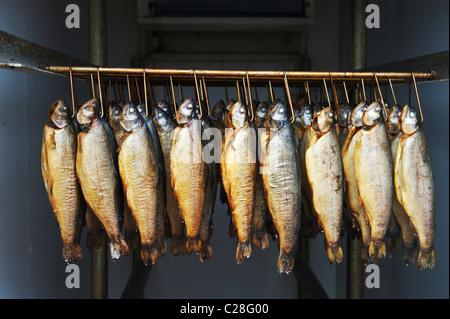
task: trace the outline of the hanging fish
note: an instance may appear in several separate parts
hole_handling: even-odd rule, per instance
[[[148,128],[144,119],[133,103],[127,103],[122,112],[120,123],[125,132],[121,137],[119,153],[119,168],[128,204],[140,233],[141,245],[141,258],[144,264],[155,264],[156,259],[161,255],[156,245],[156,238],[158,206],[158,190],[162,182],[154,147],[152,145],[152,139]]]
[[[207,181],[207,166],[202,157],[201,127],[201,123],[196,117],[194,100],[191,97],[182,103],[177,112],[177,119],[178,125],[174,132],[170,158],[170,162],[171,182],[181,215],[186,227],[186,249],[189,254],[193,252],[199,253],[201,249],[201,241],[199,235],[201,219],[204,207]]]
[[[267,131],[262,134],[261,155],[260,163],[262,171],[263,182],[267,204],[279,237],[279,247],[280,251],[277,263],[278,272],[283,273],[288,273],[293,269],[296,246],[300,225],[301,199],[300,186],[301,188],[299,160],[295,134],[293,127],[290,122],[290,118],[288,110],[284,103],[278,101],[270,110],[266,116],[265,125]]]
[[[354,158],[355,174],[361,205],[364,209],[371,231],[371,240],[369,248],[369,257],[376,262],[378,258],[384,258],[386,254],[385,238],[392,214],[392,205],[394,192],[393,165],[392,155],[390,147],[390,143],[384,121],[382,117],[382,107],[379,102],[375,101],[368,106],[362,117],[364,127],[358,131],[354,151]]]
[[[231,109],[228,114],[228,121],[232,126],[226,130],[225,141],[222,154],[221,167],[223,183],[231,210],[232,221],[237,230],[238,241],[236,253],[236,260],[238,264],[242,264],[243,258],[249,258],[251,254],[251,231],[255,201],[256,175],[256,133],[254,128],[249,123],[248,111],[247,107],[238,101]]]
[[[434,180],[431,161],[424,132],[417,114],[410,106],[406,105],[402,111],[399,122],[403,135],[400,140],[397,147],[395,162],[395,187],[398,200],[402,205],[410,220],[412,229],[418,237],[420,248],[417,263],[417,269],[422,270],[426,268],[433,268],[435,264],[434,237],[436,227],[435,222],[435,203]]]
[[[99,103],[98,99],[91,99],[80,108],[77,114],[77,119],[83,129],[78,135],[78,140],[76,168],[82,191],[87,203],[102,224],[110,240],[110,250],[112,259],[118,259],[122,253],[125,256],[129,254],[129,248],[121,234],[120,229],[120,222],[123,215],[123,205],[124,205],[121,181],[120,179],[117,160],[117,145],[114,135],[105,119],[100,117],[99,110]]]
[[[363,126],[362,117],[368,106],[364,100],[354,108],[349,117],[349,131],[346,139],[342,147],[341,153],[343,162],[343,167],[345,175],[346,194],[345,199],[347,210],[350,213],[348,217],[352,228],[360,232],[362,240],[361,256],[364,262],[368,263],[370,261],[368,251],[371,239],[371,231],[369,223],[366,217],[366,213],[360,201],[358,187],[355,174],[355,164],[354,155],[355,145],[359,132]]]
[[[77,129],[72,120],[72,113],[62,98],[51,105],[49,112],[49,123],[44,126],[41,157],[41,168],[44,182],[48,197],[60,229],[62,241],[62,254],[65,262],[78,261],[83,257],[80,245],[80,238],[84,217],[86,210],[86,204],[84,200],[76,174]]]
[[[265,130],[264,123],[266,115],[269,109],[269,104],[266,102],[260,102],[255,113],[254,121],[254,125],[257,131],[258,140],[257,141],[257,168],[256,179],[255,200],[253,218],[253,233],[252,244],[258,247],[265,251],[269,249],[269,243],[266,229],[268,226],[268,218],[270,214],[268,210],[267,203],[265,198],[262,177],[259,171],[259,160],[261,152],[261,141],[259,137]]]
[[[174,119],[160,107],[156,107],[154,121],[159,137],[164,159],[166,179],[165,180],[166,184],[165,188],[166,192],[166,202],[167,216],[170,222],[171,250],[174,256],[186,254],[186,238],[184,232],[184,226],[180,216],[180,212],[176,201],[171,183],[170,162],[170,153],[172,145],[172,139],[174,131],[177,125]]]
[[[136,107],[143,118],[149,129],[151,140],[152,141],[151,146],[155,153],[157,166],[161,180],[158,190],[157,200],[157,226],[155,238],[155,245],[160,257],[164,256],[167,250],[167,246],[165,242],[165,228],[170,229],[170,226],[166,225],[169,221],[166,222],[166,200],[165,181],[166,177],[165,172],[165,165],[163,152],[157,130],[152,116],[148,115],[146,110],[145,103],[139,103]]]
[[[309,238],[314,238],[319,232],[317,212],[316,214],[312,200],[312,195],[307,173],[305,157],[308,137],[308,127],[311,127],[313,118],[313,110],[312,106],[308,104],[304,104],[303,106],[297,109],[295,119],[294,126],[296,127],[299,140],[298,144],[299,160],[301,176],[302,211],[301,222],[301,231],[304,237]]]
[[[140,241],[140,236],[124,193],[124,232],[125,240],[130,249],[137,249]],[[108,123],[112,130],[115,136],[117,144],[118,146],[120,139],[121,135],[125,132],[120,123],[120,119],[122,112],[122,107],[118,104],[113,101],[109,107],[108,118]],[[95,224],[95,221],[91,222]]]
[[[312,126],[308,127],[308,138],[305,158],[307,174],[312,194],[314,208],[317,213],[319,227],[324,231],[327,250],[327,255],[330,263],[340,263],[343,259],[343,253],[340,244],[341,226],[343,218],[344,178],[343,167],[338,138],[335,130],[334,113],[330,105],[318,112],[313,121]]]
[[[337,132],[339,139],[339,143],[342,149],[349,132],[348,126],[348,124],[350,120],[352,109],[351,105],[347,104],[340,108],[338,115],[338,121],[336,126]]]

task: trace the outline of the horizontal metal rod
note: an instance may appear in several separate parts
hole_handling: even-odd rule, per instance
[[[300,81],[319,82],[324,79],[329,80],[330,76],[330,72],[299,71],[258,71],[234,70],[205,70],[183,69],[166,69],[132,68],[111,68],[55,66],[45,66],[45,70],[61,74],[68,75],[71,68],[74,77],[83,78],[87,78],[92,74],[96,74],[98,70],[104,80],[124,79],[127,75],[131,77],[143,78],[144,71],[150,80],[169,80],[171,75],[175,81],[187,80],[192,82],[194,78],[194,71],[198,77],[203,77],[209,81],[218,81],[220,82],[238,80],[248,76],[252,82],[277,81],[283,83],[285,74],[290,81]],[[332,72],[331,75],[335,81],[358,81],[361,79],[370,80],[374,80],[374,72]],[[380,82],[387,82],[390,78],[393,82],[397,81],[409,82],[411,79],[411,72],[381,72],[376,74]],[[434,80],[436,73],[427,72],[425,73],[414,73],[416,80]]]

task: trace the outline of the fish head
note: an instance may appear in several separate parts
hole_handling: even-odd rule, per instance
[[[239,128],[245,126],[249,119],[248,114],[248,107],[246,106],[242,103],[238,101],[233,106],[229,112],[228,117],[228,124],[235,128]]]
[[[123,108],[120,120],[120,124],[125,131],[127,132],[131,132],[140,126],[144,123],[144,120],[142,116],[138,110],[135,104],[131,102],[129,102]]]
[[[352,111],[350,117],[350,122],[353,127],[362,127],[363,125],[362,117],[368,106],[365,101],[363,101],[357,105]]]
[[[362,121],[365,126],[373,126],[380,122],[381,119],[382,121],[382,116],[383,108],[379,101],[373,101],[367,108],[364,113],[362,117]]]
[[[388,113],[387,120],[387,129],[390,134],[395,135],[399,133],[400,129],[399,122],[402,111],[402,110],[401,106],[397,104],[392,107]]]
[[[160,128],[164,129],[168,127],[171,121],[173,121],[173,118],[166,112],[161,108],[156,106],[154,119],[156,123]]]
[[[312,125],[314,111],[312,106],[310,104],[306,104],[301,107],[299,116],[300,116],[299,120],[301,125],[305,130],[307,127]]]
[[[318,113],[325,108],[325,107],[322,102],[317,102],[313,107],[313,118],[315,118]]]
[[[139,112],[142,116],[144,118],[146,118],[147,113],[145,103],[141,103],[136,106],[136,107]]]
[[[268,128],[280,128],[289,123],[290,123],[290,112],[289,112],[287,107],[283,102],[279,101],[274,104],[272,104],[272,108],[271,108],[266,116],[265,125]]]
[[[222,118],[222,115],[225,109],[225,105],[223,100],[219,100],[213,107],[211,111],[211,115],[210,115],[213,120],[217,120]]]
[[[188,98],[182,103],[178,109],[176,116],[176,120],[180,125],[185,124],[194,118],[196,114],[196,107],[195,102],[193,98]]]
[[[312,128],[316,131],[322,133],[326,133],[328,132],[333,128],[334,124],[334,112],[331,106],[327,106],[329,107],[324,108],[317,113],[314,118],[312,122]]]
[[[418,129],[419,128],[420,120],[418,114],[412,107],[413,106],[405,105],[402,110],[399,121],[401,130],[406,134],[411,134],[415,133]]]
[[[167,113],[170,115],[172,115],[172,110],[168,102],[164,100],[160,100],[157,104],[156,106],[161,108],[162,109]]]
[[[71,121],[72,114],[71,110],[66,104],[64,99],[59,99],[52,104],[50,108],[48,116],[49,116],[49,122],[54,123],[58,128],[62,128],[68,125]]]
[[[122,111],[122,107],[118,104],[116,102],[112,102],[109,106],[108,115],[108,122],[111,127],[113,130],[117,130],[120,126],[120,119]]]
[[[95,98],[88,101],[79,108],[77,115],[77,119],[78,123],[83,124],[90,124],[94,118],[100,117],[99,116],[99,112],[100,106],[99,99]]]
[[[258,127],[262,127],[263,124],[266,117],[266,115],[269,109],[269,107],[268,103],[263,101],[264,102],[260,102],[256,110],[255,117],[255,125]]]
[[[230,99],[225,106],[225,109],[229,111],[230,111],[233,106],[236,102],[236,100],[232,99]]]
[[[350,104],[347,104],[340,108],[338,116],[338,122],[339,126],[343,127],[347,127],[349,121],[350,115],[352,112],[352,108]]]

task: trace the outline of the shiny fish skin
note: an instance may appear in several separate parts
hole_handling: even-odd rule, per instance
[[[408,217],[404,209],[397,199],[397,195],[394,194],[392,209],[393,216],[391,224],[394,223],[399,226],[396,227],[397,233],[393,235],[391,233],[391,226],[389,230],[388,244],[388,248],[392,253],[397,247],[397,245],[401,244],[400,241],[395,242],[393,236],[401,236],[403,243],[403,258],[406,264],[417,261],[418,250],[416,238],[411,228],[411,225]],[[401,137],[404,135],[399,126],[399,119],[402,109],[400,105],[394,105],[388,114],[387,121],[387,126],[388,134],[391,144],[391,149],[393,160],[395,165],[396,150]]]
[[[229,119],[228,121],[232,126],[226,130],[225,141],[222,154],[221,167],[223,183],[231,210],[232,221],[237,231],[238,241],[236,253],[236,260],[238,264],[242,264],[243,258],[249,258],[251,254],[251,229],[252,225],[255,199],[256,179],[256,150],[254,146],[256,143],[256,134],[254,127],[250,126],[247,114],[247,108],[238,101],[230,110],[228,114]]]
[[[403,109],[400,119],[400,126],[404,134],[400,140],[397,149],[395,163],[395,186],[397,197],[405,210],[411,223],[413,230],[417,235],[419,239],[420,248],[417,263],[417,269],[422,270],[426,268],[433,268],[435,264],[434,237],[436,227],[435,224],[435,203],[434,180],[430,157],[425,136],[423,129],[419,125],[419,120],[416,112],[406,105]]]
[[[165,178],[166,186],[166,208],[167,216],[170,222],[170,232],[171,242],[170,246],[173,255],[186,255],[186,238],[184,232],[184,226],[181,219],[178,205],[175,199],[173,189],[171,184],[170,165],[170,155],[172,144],[173,133],[177,125],[174,119],[160,107],[157,107],[155,111],[155,116],[154,120],[160,141],[161,146],[164,159],[166,179]]]
[[[317,113],[314,119],[312,127],[308,127],[309,135],[311,136],[308,140],[305,158],[306,162],[306,168],[311,189],[314,207],[317,213],[319,226],[324,232],[327,249],[327,255],[330,263],[340,263],[343,259],[343,253],[340,244],[341,226],[343,217],[344,174],[338,138],[335,130],[333,120],[334,116],[330,105]]]
[[[85,103],[80,109],[77,114],[77,120],[81,125],[90,124],[88,131],[79,133],[78,138],[77,159],[76,163],[77,175],[85,198],[88,204],[96,216],[102,224],[110,240],[110,250],[112,259],[118,259],[122,253],[124,255],[129,255],[129,249],[120,231],[120,219],[123,214],[123,198],[119,173],[117,163],[117,157],[115,154],[117,147],[114,136],[108,125],[99,115],[98,100],[94,99]]]
[[[394,190],[393,179],[393,163],[389,140],[385,124],[381,116],[382,108],[378,102],[374,102],[369,105],[364,113],[362,118],[364,126],[359,132],[356,140],[354,154],[355,170],[355,174],[361,205],[365,211],[366,217],[370,225],[371,231],[371,242],[369,248],[369,257],[376,261],[380,258],[385,258],[386,254],[385,238],[391,218],[393,195]]]
[[[201,128],[201,122],[195,119],[194,101],[191,98],[184,101],[180,106],[177,112],[177,119],[178,125],[174,132],[170,158],[170,167],[172,188],[179,207],[181,216],[185,224],[187,241],[186,242],[186,249],[189,254],[193,252],[199,253],[201,249],[201,241],[199,237],[200,225],[205,201],[206,185],[207,165],[202,159]]]
[[[262,152],[260,162],[266,199],[270,213],[278,234],[280,252],[277,263],[277,268],[279,273],[290,273],[294,266],[294,258],[300,225],[301,202],[300,187],[300,172],[298,152],[295,140],[295,133],[289,119],[289,113],[287,107],[282,103],[278,102],[271,109],[266,117],[265,126],[267,130],[262,136]]]
[[[361,232],[362,242],[362,246],[361,255],[364,262],[369,263],[369,258],[368,251],[371,239],[371,232],[369,223],[368,223],[364,209],[361,205],[359,197],[359,193],[355,173],[354,151],[358,134],[363,125],[362,120],[362,116],[368,105],[364,102],[360,102],[352,112],[350,118],[351,124],[350,129],[341,151],[345,176],[346,190],[346,196],[345,200],[348,209],[351,215],[350,217],[352,228],[357,229]]]
[[[140,241],[140,236],[136,224],[134,220],[130,209],[127,203],[127,199],[124,193],[124,232],[125,240],[130,249],[137,249]],[[121,135],[125,132],[120,123],[120,119],[122,112],[122,107],[118,104],[113,101],[109,107],[108,118],[108,123],[112,130],[116,139],[117,145],[119,145]]]
[[[81,230],[83,225],[82,221],[86,210],[86,206],[82,194],[76,174],[76,164],[77,132],[71,118],[71,112],[65,103],[62,99],[55,102],[51,107],[49,113],[49,119],[52,124],[46,124],[44,128],[41,158],[41,168],[45,186],[53,211],[60,229],[62,241],[62,254],[65,262],[78,261],[83,257],[81,248],[79,243]]]

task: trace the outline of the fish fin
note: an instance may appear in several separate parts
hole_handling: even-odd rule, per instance
[[[129,248],[124,239],[121,235],[114,241],[111,241],[110,245],[110,249],[111,257],[114,260],[118,259],[121,255],[128,256],[129,254]]]
[[[239,242],[237,243],[236,256],[236,261],[239,266],[242,262],[244,258],[249,258],[251,254],[252,250],[252,248],[250,242]]]
[[[170,245],[172,253],[174,256],[181,255],[183,256],[186,255],[186,238],[183,236],[172,236]]]
[[[190,253],[195,252],[197,253],[200,251],[201,247],[201,242],[199,237],[194,237],[196,238],[187,238],[186,243],[186,250],[188,254],[192,254]]]
[[[415,263],[418,258],[418,246],[416,241],[411,245],[403,245],[403,249],[402,253],[405,264],[408,265],[411,263]]]
[[[73,261],[81,261],[83,257],[82,252],[81,246],[79,244],[75,243],[64,243],[63,245],[62,252],[65,262],[69,263]]]
[[[232,219],[230,219],[228,231],[230,239],[231,238],[233,238],[237,236],[237,230],[234,224]],[[229,214],[231,214],[231,210],[229,209],[228,208]]]
[[[382,259],[386,257],[386,245],[384,241],[379,242],[372,240],[369,247],[369,257],[376,263],[378,259]]]
[[[267,251],[269,247],[269,244],[267,232],[264,231],[260,232],[254,232],[252,239],[252,244],[262,249],[263,251]]]
[[[327,243],[327,255],[330,262],[330,264],[341,263],[343,260],[343,252],[341,246],[338,244],[331,244]]]
[[[206,260],[212,260],[213,258],[213,251],[212,247],[209,242],[201,242],[201,247],[199,252],[198,253],[198,257],[201,262],[203,262]]]
[[[154,246],[152,242],[144,242],[146,243],[141,243],[141,247],[140,254],[141,259],[144,264],[147,265],[149,264],[154,265],[158,256],[158,252],[156,248]]]
[[[277,269],[280,274],[289,274],[292,270],[294,266],[294,259],[291,255],[283,254],[280,253],[280,254],[277,261]]]
[[[418,256],[417,263],[417,269],[419,270],[423,270],[427,268],[433,269],[435,265],[435,251],[433,246],[430,250],[425,251],[421,249]]]

